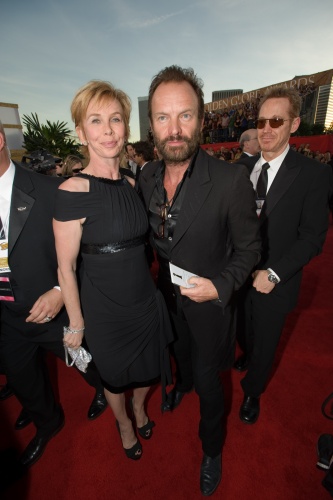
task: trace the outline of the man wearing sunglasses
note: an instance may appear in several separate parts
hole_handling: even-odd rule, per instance
[[[332,174],[327,166],[306,157],[289,148],[289,136],[298,129],[300,122],[301,98],[296,90],[278,87],[270,90],[262,99],[256,124],[262,154],[251,172],[251,179],[256,193],[258,214],[260,223],[263,248],[261,260],[254,271],[248,288],[245,292],[245,302],[240,302],[239,307],[244,307],[244,322],[246,341],[246,353],[237,360],[235,366],[239,371],[248,370],[241,383],[244,393],[244,399],[240,409],[240,418],[244,423],[253,424],[258,420],[260,409],[260,396],[264,391],[270,376],[275,354],[287,315],[296,305],[300,288],[303,268],[310,260],[321,252],[328,227],[328,208],[329,194],[332,187]]]

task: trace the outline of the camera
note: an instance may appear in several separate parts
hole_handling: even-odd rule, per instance
[[[50,153],[46,150],[38,150],[23,156],[21,162],[22,165],[31,169],[39,173],[46,174],[51,170],[53,170],[56,168],[56,164],[62,162],[61,158],[55,157]]]

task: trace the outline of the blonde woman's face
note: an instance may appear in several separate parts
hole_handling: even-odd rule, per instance
[[[123,149],[126,138],[125,126],[122,107],[118,100],[98,102],[92,100],[89,105],[81,126],[77,127],[76,131],[82,143],[88,142],[89,155],[92,159],[95,155],[101,158],[115,158],[119,156]]]

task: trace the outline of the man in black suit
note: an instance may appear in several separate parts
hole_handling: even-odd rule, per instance
[[[133,175],[133,178],[135,178],[137,171],[137,165],[134,159],[134,154],[133,143],[127,143],[125,146],[125,156],[127,163],[127,168],[128,168],[132,171]]]
[[[153,243],[157,251],[160,266],[158,284],[166,299],[177,339],[173,346],[177,368],[176,383],[162,407],[164,411],[174,410],[193,385],[200,401],[200,416],[199,435],[202,442],[203,456],[200,474],[200,488],[203,495],[211,495],[217,488],[221,478],[221,452],[223,440],[222,418],[224,413],[223,393],[220,378],[220,370],[232,364],[234,353],[234,338],[232,304],[233,292],[242,285],[259,258],[260,244],[253,189],[245,168],[239,165],[231,165],[208,155],[199,146],[204,114],[202,83],[191,70],[172,66],[163,70],[153,79],[149,92],[148,109],[155,145],[163,160],[146,165],[139,178],[139,183],[149,215],[153,236]],[[173,285],[170,275],[169,262],[196,275],[188,280],[192,288]]]
[[[244,399],[240,409],[240,419],[245,423],[252,424],[257,421],[260,410],[260,397],[264,390],[270,375],[276,350],[287,315],[296,305],[300,288],[303,268],[310,260],[321,252],[328,226],[328,207],[329,193],[332,188],[332,177],[329,167],[297,153],[288,147],[290,135],[298,129],[300,122],[301,99],[296,90],[279,87],[270,90],[261,101],[257,123],[258,138],[261,149],[261,156],[251,173],[251,179],[257,195],[257,203],[263,246],[262,258],[252,276],[253,280],[246,291],[245,318],[247,345],[246,355],[238,359],[238,370],[249,369],[241,382],[244,393]]]
[[[133,156],[137,165],[136,180],[138,181],[141,172],[147,163],[154,160],[154,149],[151,143],[147,141],[138,141],[133,144]]]
[[[240,137],[239,144],[242,149],[242,153],[239,159],[234,162],[236,163],[245,165],[248,169],[250,174],[256,162],[259,158],[258,155],[260,151],[260,146],[258,140],[258,136],[257,129],[247,129]]]
[[[20,459],[21,465],[30,466],[40,458],[46,447],[49,440],[62,428],[64,421],[63,411],[55,399],[44,359],[44,351],[51,351],[64,360],[63,335],[63,327],[69,323],[63,304],[62,295],[57,283],[57,264],[52,227],[53,201],[61,179],[39,174],[11,162],[3,127],[0,121],[0,289],[0,320],[1,324],[0,347],[1,365],[6,374],[8,382],[26,412],[37,428],[37,432]],[[88,419],[96,418],[107,406],[99,376],[95,368],[89,367],[87,373],[83,375],[88,383],[97,390],[88,414]]]

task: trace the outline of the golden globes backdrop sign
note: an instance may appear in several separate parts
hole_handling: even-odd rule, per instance
[[[265,87],[234,96],[205,104],[205,111],[209,112],[214,111],[240,107],[248,102],[259,101],[266,91],[274,87],[280,86],[284,86],[288,88],[296,88],[303,97],[315,91],[321,86],[331,84],[333,75],[333,69],[326,71],[314,74],[295,77],[294,79],[286,81]]]

